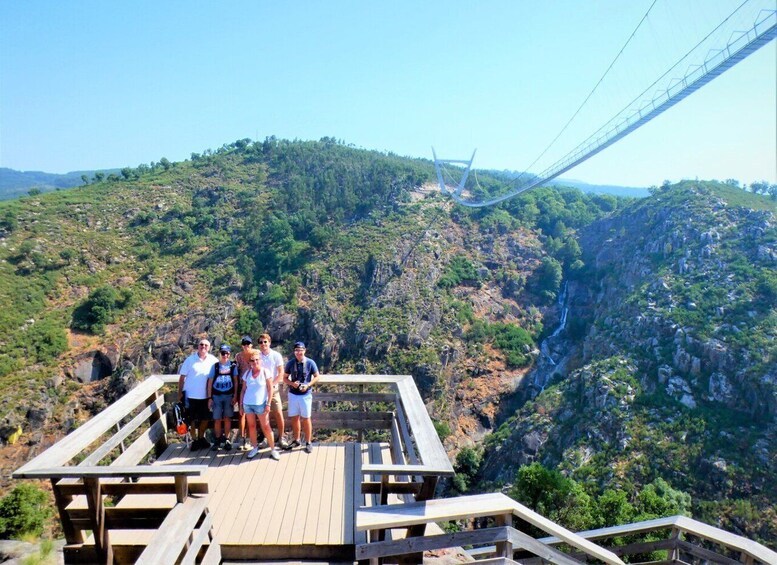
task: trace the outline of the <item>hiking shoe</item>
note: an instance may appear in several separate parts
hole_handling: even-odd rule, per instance
[[[305,452],[309,454],[312,453],[313,449],[313,447],[312,443],[308,442],[307,441],[305,448]]]
[[[279,462],[280,456],[279,452],[277,448],[273,448],[270,452],[270,457],[274,460]]]
[[[258,454],[259,450],[258,446],[256,447],[254,447],[248,452],[247,457],[248,459],[252,459]]]
[[[301,444],[299,440],[293,440],[289,445],[288,443],[286,448],[283,448],[288,451],[293,449],[295,447],[299,447]]]
[[[194,440],[191,447],[192,451],[198,451],[198,450],[210,448],[210,443],[206,439],[202,438],[197,438],[199,439]]]

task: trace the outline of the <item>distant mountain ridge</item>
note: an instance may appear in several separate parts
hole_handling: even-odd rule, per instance
[[[18,197],[27,194],[30,189],[38,189],[42,192],[48,192],[58,189],[72,188],[83,184],[82,176],[86,175],[91,180],[97,171],[74,171],[62,174],[50,173],[38,171],[21,171],[0,167],[0,200],[4,200]],[[99,170],[106,173],[118,172],[119,168],[109,170]]]

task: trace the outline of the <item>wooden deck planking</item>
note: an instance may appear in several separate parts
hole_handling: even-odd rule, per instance
[[[241,451],[230,452],[201,450],[192,454],[181,444],[171,444],[154,465],[197,464],[209,465],[201,480],[207,481],[209,490],[209,510],[213,518],[214,538],[223,546],[253,546],[260,552],[262,546],[341,546],[354,544],[356,517],[354,507],[364,505],[372,496],[360,494],[360,472],[362,462],[380,462],[390,457],[390,451],[384,445],[347,443],[343,444],[317,444],[312,454],[307,454],[301,449],[282,453],[280,462],[271,461],[267,450],[263,450],[258,458],[249,461]]]
[[[331,450],[324,449],[317,459],[314,469],[315,474],[321,482],[321,488],[310,498],[305,523],[305,533],[303,536],[303,544],[313,543],[312,540],[326,540],[328,543],[328,525],[330,513],[328,508],[324,508],[323,504],[327,501],[331,501],[331,492],[327,487],[328,462],[332,453]]]
[[[271,469],[264,465],[262,459],[247,460],[247,456],[238,468],[240,476],[236,486],[245,485],[244,489],[236,488],[231,499],[232,503],[238,506],[238,510],[233,510],[234,519],[223,535],[217,534],[217,540],[223,544],[231,543],[236,544],[252,544],[253,540],[247,537],[252,536],[255,526],[255,519],[260,519],[266,512],[257,508],[259,500],[262,505],[266,504],[268,495],[273,496],[274,490],[268,486],[273,484],[273,473],[276,469]]]
[[[338,449],[333,449],[328,452],[324,467],[322,499],[319,507],[318,522],[316,529],[316,537],[331,544],[337,543],[334,539],[342,540],[342,512],[337,512],[336,508],[343,508],[343,491],[345,487],[343,483],[342,466],[337,464],[338,456],[344,450]]]
[[[295,452],[284,454],[279,462],[272,462],[274,469],[257,469],[257,473],[263,471],[260,481],[260,488],[264,490],[265,494],[261,509],[254,512],[255,520],[246,524],[242,537],[249,543],[260,545],[276,545],[278,540],[278,533],[284,513],[285,506],[294,487],[289,479],[296,472],[300,462]]]
[[[336,449],[334,452],[334,458],[332,472],[332,500],[329,507],[330,511],[329,532],[329,544],[341,543],[345,536],[343,524],[344,516],[345,491],[348,485],[344,482],[345,472],[345,449]],[[344,509],[339,512],[338,509]]]
[[[282,527],[278,534],[279,539],[286,539],[291,544],[303,544],[307,530],[300,527],[300,523],[306,523],[299,520],[306,515],[315,492],[318,478],[316,474],[316,461],[326,456],[324,446],[320,445],[310,454],[305,454],[304,465],[298,463],[295,467],[295,472],[291,480],[295,487],[290,495],[287,507],[284,512]],[[303,456],[299,451],[293,455]]]

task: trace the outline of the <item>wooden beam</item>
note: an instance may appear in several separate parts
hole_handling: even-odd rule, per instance
[[[174,481],[158,482],[144,481],[142,482],[119,482],[101,483],[101,489],[104,495],[123,497],[129,495],[145,495],[174,494],[176,493]],[[71,498],[75,495],[84,495],[84,485],[80,482],[73,482],[63,483],[61,480],[51,479],[56,482],[58,491]],[[188,492],[191,494],[208,494],[208,482],[190,482],[188,484]]]
[[[102,494],[100,490],[100,485],[99,478],[85,478],[84,482],[86,489],[86,494],[89,511],[89,519],[95,542],[95,547],[101,564],[112,565],[113,561],[113,553],[110,541],[109,531],[105,523],[105,518]]]
[[[72,495],[65,492],[59,487],[56,479],[51,479],[52,490],[65,537],[68,544],[80,544],[84,542],[83,534],[79,529],[75,528],[66,509],[73,499]],[[83,494],[83,486],[79,484],[80,490],[79,494]]]
[[[114,477],[118,478],[131,477],[166,477],[178,475],[199,476],[207,470],[207,465],[172,465],[140,466],[123,466],[119,467],[103,466],[81,467],[64,467],[44,468],[29,470],[18,474],[15,478],[41,479],[54,478],[100,478]]]
[[[172,509],[163,523],[154,535],[145,549],[136,562],[136,565],[157,565],[167,563],[178,563],[180,556],[192,535],[197,525],[202,519],[207,507],[207,497],[198,498],[190,497],[184,503],[178,504]]]
[[[158,420],[152,425],[133,442],[128,449],[113,461],[109,466],[119,466],[138,465],[150,452],[161,438],[165,435],[166,429],[162,421]]]
[[[421,537],[407,538],[399,540],[367,543],[356,546],[356,560],[393,556],[445,548],[481,544],[492,544],[509,539],[506,528],[498,527]]]

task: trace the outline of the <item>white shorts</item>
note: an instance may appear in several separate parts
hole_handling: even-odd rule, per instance
[[[288,396],[288,416],[291,417],[300,416],[303,418],[310,418],[312,411],[312,393],[301,395],[290,394]]]

